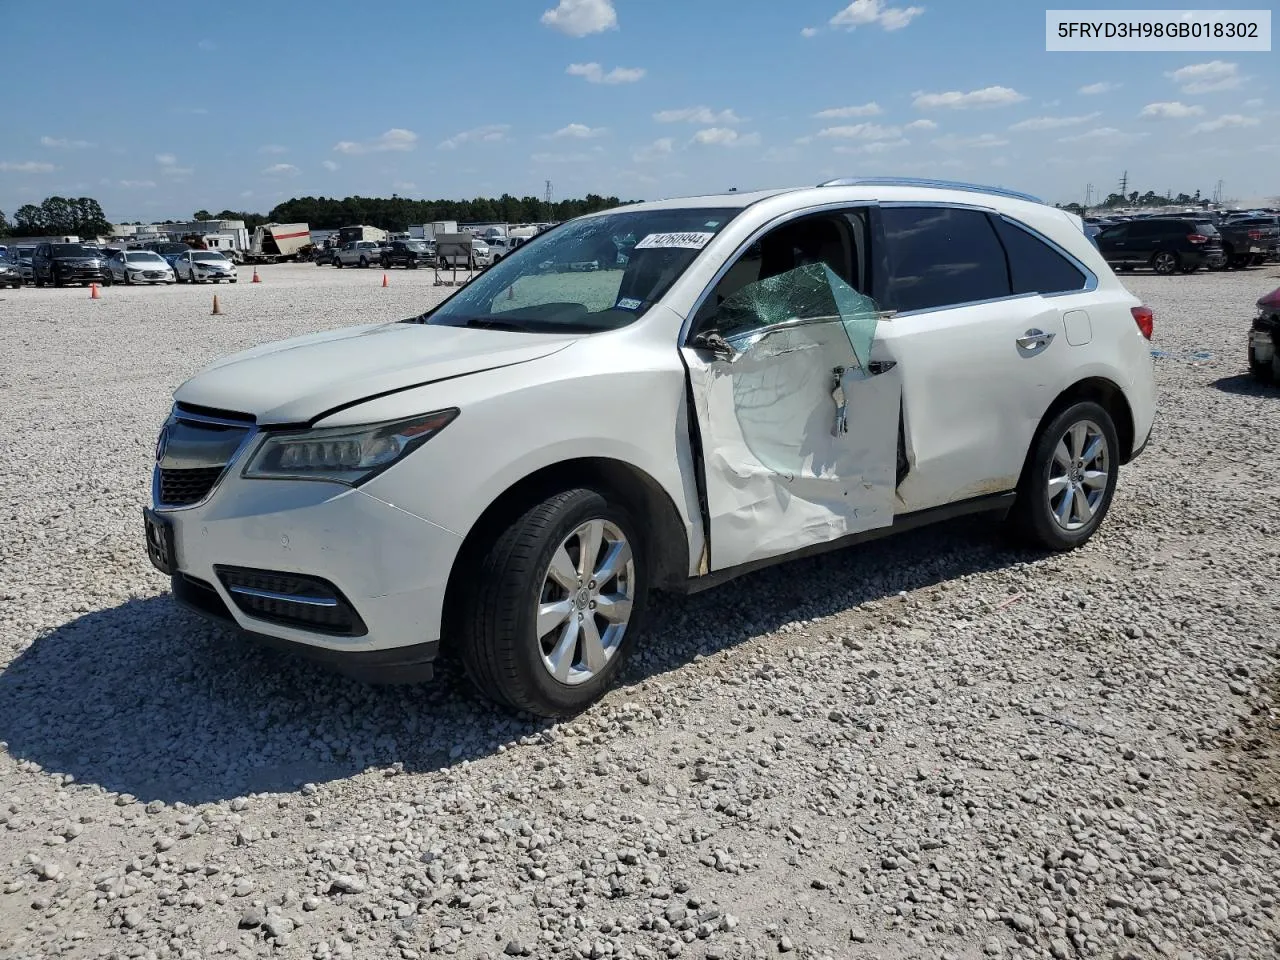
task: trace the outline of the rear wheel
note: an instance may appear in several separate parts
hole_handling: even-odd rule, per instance
[[[473,570],[463,623],[462,658],[469,676],[484,694],[508,706],[546,717],[570,716],[587,707],[609,689],[634,644],[643,615],[648,584],[647,553],[631,515],[592,489],[575,489],[556,494],[531,508],[502,531]]]
[[[362,256],[359,261],[359,268],[368,268],[369,262],[366,257]]]
[[[114,280],[114,275],[112,271],[108,270],[103,273],[102,282],[103,286],[107,287],[112,285]]]
[[[1120,450],[1114,422],[1106,409],[1092,401],[1080,401],[1069,406],[1043,427],[1034,441],[1019,484],[1016,501],[1009,518],[1013,530],[1025,543],[1056,551],[1072,550],[1089,540],[1108,513],[1118,475]]]
[[[334,258],[334,266],[339,269],[343,267],[343,262],[338,258]]]
[[[1179,259],[1176,254],[1166,251],[1162,251],[1155,254],[1150,262],[1153,269],[1157,274],[1166,275],[1171,275],[1179,268]]]

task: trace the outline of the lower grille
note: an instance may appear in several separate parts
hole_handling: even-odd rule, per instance
[[[209,494],[226,467],[184,469],[170,468],[159,468],[159,502],[165,505],[186,506],[200,502]]]
[[[234,624],[234,619],[214,587],[205,581],[179,572],[171,578],[171,585],[174,596],[180,602],[210,617]]]
[[[314,632],[345,636],[361,636],[367,633],[367,628],[350,603],[334,585],[320,578],[297,574],[217,565],[214,569],[236,606],[250,617]]]

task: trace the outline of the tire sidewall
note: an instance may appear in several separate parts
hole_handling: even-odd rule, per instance
[[[530,680],[529,691],[539,712],[563,716],[576,714],[603,695],[610,688],[633,649],[643,622],[649,584],[647,552],[636,523],[627,512],[598,494],[585,490],[578,493],[549,529],[528,578],[522,584],[514,585],[519,592],[514,655],[521,673]],[[542,586],[553,555],[567,537],[582,524],[593,519],[607,520],[620,528],[631,546],[636,572],[635,598],[632,612],[622,643],[604,669],[589,681],[571,686],[560,683],[550,675],[542,661],[539,639],[536,635],[536,610],[540,600]]]
[[[1020,496],[1028,497],[1027,514],[1039,541],[1055,549],[1068,550],[1081,545],[1093,536],[1107,515],[1116,490],[1121,452],[1115,425],[1109,413],[1100,405],[1091,401],[1080,401],[1063,410],[1048,423],[1038,436],[1031,455]],[[1091,420],[1101,428],[1108,445],[1108,485],[1104,497],[1090,522],[1079,530],[1071,531],[1063,529],[1052,515],[1045,495],[1054,451],[1058,442],[1072,424],[1082,420]]]

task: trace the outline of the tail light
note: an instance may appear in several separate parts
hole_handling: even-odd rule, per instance
[[[1248,231],[1248,238],[1252,241],[1262,240],[1263,232],[1257,229],[1252,229]]]
[[[1193,233],[1193,234],[1188,235],[1187,240],[1193,244],[1204,244],[1210,239],[1205,235]]]
[[[1150,341],[1153,337],[1154,327],[1154,315],[1152,309],[1146,306],[1137,306],[1130,309],[1135,322],[1144,338]]]

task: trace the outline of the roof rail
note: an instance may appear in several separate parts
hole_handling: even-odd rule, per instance
[[[889,186],[922,187],[980,193],[1017,199],[1038,203],[1045,202],[1039,198],[1023,192],[1011,190],[1006,188],[952,181],[922,178],[896,177],[856,177],[834,179],[818,184],[819,187],[845,186]]]

